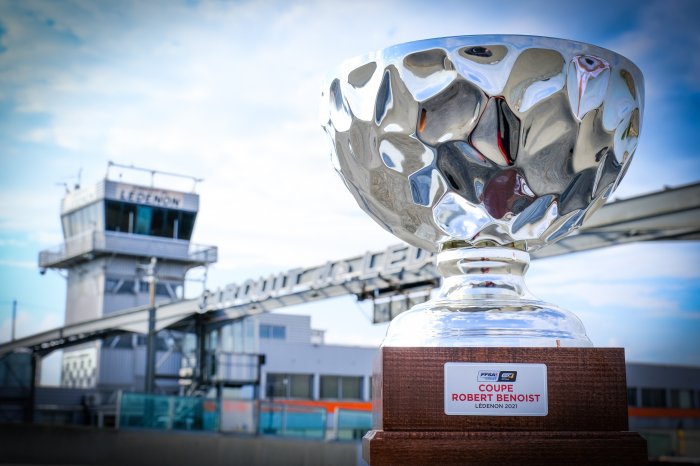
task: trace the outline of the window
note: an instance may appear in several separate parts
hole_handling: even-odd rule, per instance
[[[132,335],[128,334],[126,335],[118,335],[106,338],[102,343],[103,348],[122,348],[124,349],[133,348]]]
[[[243,352],[243,322],[240,320],[233,322],[231,326],[232,334],[233,351],[239,353]]]
[[[670,393],[671,397],[671,407],[676,408],[695,408],[695,405],[693,397],[693,391],[689,389],[672,389]]]
[[[116,293],[121,294],[135,294],[136,290],[135,289],[135,284],[134,280],[123,280],[121,285],[116,291]]]
[[[135,206],[132,204],[128,204],[111,201],[106,201],[106,230],[128,233],[133,233],[133,218],[135,211]]]
[[[252,353],[254,346],[254,338],[253,327],[254,323],[248,319],[241,319],[226,325],[221,328],[221,345],[219,349],[223,351],[237,353]]]
[[[147,235],[154,235],[158,232],[153,231],[152,226],[153,208],[146,206],[136,206],[136,219],[134,233],[138,234]]]
[[[658,389],[644,388],[641,390],[642,404],[643,407],[667,407],[666,398],[666,393],[665,389]]]
[[[62,221],[65,238],[73,237],[87,232],[100,229],[102,224],[99,221],[101,215],[100,213],[101,203],[94,203],[64,215],[63,214]]]
[[[106,278],[105,283],[105,292],[110,293],[115,293],[118,288],[120,284],[120,280],[115,278]]]
[[[167,284],[162,282],[156,282],[155,295],[165,297],[171,298],[172,296]],[[150,293],[150,284],[145,281],[140,281],[139,290],[142,293]]]
[[[159,351],[168,351],[171,345],[167,342],[165,338],[160,336],[156,336],[155,342],[156,350]],[[137,335],[136,346],[147,346],[148,341],[147,340],[147,336],[141,335]]]
[[[189,240],[193,230],[196,213],[114,201],[107,200],[105,204],[105,212],[106,230],[127,233],[132,233],[160,237]]]
[[[638,403],[637,398],[637,388],[632,387],[628,387],[627,390],[627,394],[628,406],[637,406]]]
[[[311,399],[312,395],[312,374],[281,374],[267,373],[266,392],[268,398],[294,398]]]
[[[362,377],[330,376],[322,376],[320,378],[320,398],[325,399],[350,400],[362,400]]]
[[[254,322],[250,319],[245,319],[244,322],[245,337],[244,340],[244,352],[250,353],[255,352],[255,344],[254,333],[255,327]]]
[[[339,389],[339,377],[335,376],[320,376],[320,399],[339,399],[340,390]]]
[[[286,327],[282,326],[265,324],[260,324],[259,330],[259,334],[260,338],[284,340],[286,337]]]

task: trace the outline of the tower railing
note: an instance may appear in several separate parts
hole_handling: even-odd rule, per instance
[[[41,251],[39,255],[39,265],[40,269],[55,268],[62,268],[77,262],[91,259],[98,255],[107,254],[119,254],[133,256],[154,257],[197,264],[207,264],[217,262],[218,250],[216,246],[203,245],[191,243],[186,240],[182,240],[119,232],[107,231],[89,231],[82,234],[67,238],[64,243],[55,247]]]

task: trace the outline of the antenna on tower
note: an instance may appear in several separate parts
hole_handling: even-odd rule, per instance
[[[194,176],[181,174],[159,170],[157,170],[141,167],[134,166],[133,164],[129,165],[117,163],[112,161],[108,161],[108,167],[105,179],[109,179],[110,169],[112,167],[117,167],[129,170],[145,172],[150,174],[151,187],[154,185],[154,179],[156,175],[162,175],[170,177],[189,179],[193,181],[192,192],[195,192],[197,184],[203,181],[203,178],[199,178]],[[120,177],[121,179],[121,172]]]

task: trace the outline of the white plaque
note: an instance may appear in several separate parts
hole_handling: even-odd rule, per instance
[[[521,416],[546,416],[548,412],[547,387],[547,367],[543,364],[466,363],[465,363],[446,363],[444,367],[444,409],[446,415]]]

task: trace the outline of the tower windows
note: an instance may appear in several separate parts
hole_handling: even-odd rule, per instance
[[[168,238],[189,240],[192,234],[196,213],[143,205],[106,200],[105,218],[106,222],[106,230],[120,232]]]

